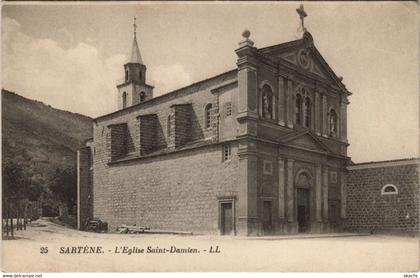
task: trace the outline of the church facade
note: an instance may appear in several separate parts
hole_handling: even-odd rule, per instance
[[[86,218],[95,217],[108,222],[111,231],[121,224],[150,227],[154,229],[211,234],[258,235],[285,234],[302,232],[317,233],[341,231],[346,214],[347,146],[347,107],[350,94],[340,78],[332,70],[316,48],[311,34],[304,29],[302,39],[262,48],[255,48],[249,31],[245,31],[236,51],[237,65],[231,70],[158,97],[153,97],[153,87],[147,84],[147,67],[143,63],[135,35],[133,43],[131,58],[124,66],[124,79],[117,87],[119,110],[94,119],[93,138],[78,154],[79,229],[83,229]]]

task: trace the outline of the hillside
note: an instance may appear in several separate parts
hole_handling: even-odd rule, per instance
[[[45,187],[53,179],[58,169],[61,171],[65,169],[69,169],[75,173],[76,160],[77,158],[76,152],[79,147],[83,145],[86,140],[92,137],[92,119],[82,115],[53,108],[41,102],[25,98],[15,93],[2,89],[2,161],[12,160],[23,168],[26,176],[32,180],[36,179]]]

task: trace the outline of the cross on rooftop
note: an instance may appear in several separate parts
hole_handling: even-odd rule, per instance
[[[304,18],[307,17],[307,13],[304,11],[304,7],[302,3],[298,9],[296,9],[296,10],[299,15],[301,21],[301,25],[303,32],[306,32],[306,28],[304,26]]]

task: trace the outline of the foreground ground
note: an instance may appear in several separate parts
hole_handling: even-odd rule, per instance
[[[383,236],[384,235],[311,238],[282,237],[256,238],[205,236],[144,235],[118,234],[101,234],[82,232],[66,228],[43,219],[34,222],[26,231],[17,232],[18,240],[2,240],[2,270],[8,272],[113,272],[188,271],[261,271],[302,272],[410,272],[419,270],[419,239],[411,237]],[[148,249],[156,251],[166,249],[165,253],[148,253]],[[188,251],[194,253],[171,253],[171,251]],[[210,253],[210,248],[214,251],[220,251],[220,253]],[[134,251],[131,255],[127,254],[130,250]],[[93,251],[100,253],[89,253]]]

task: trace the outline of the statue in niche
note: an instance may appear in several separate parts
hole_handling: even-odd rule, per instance
[[[331,110],[330,115],[330,136],[336,136],[337,132],[337,116],[334,110]]]
[[[264,109],[264,116],[267,117],[268,117],[270,113],[269,109],[270,111],[269,106],[269,100],[267,95],[265,93],[263,97]]]

